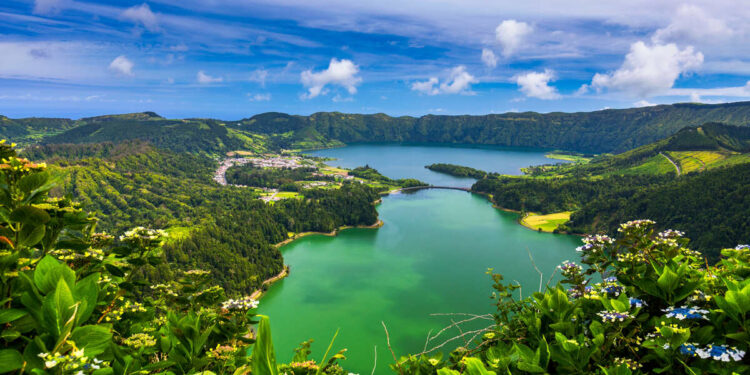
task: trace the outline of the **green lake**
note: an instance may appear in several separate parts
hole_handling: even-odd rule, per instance
[[[504,275],[507,281],[518,281],[523,287],[521,291],[526,296],[539,289],[540,277],[530,261],[529,253],[543,274],[545,283],[561,261],[576,258],[575,247],[581,243],[577,237],[534,232],[517,224],[517,215],[495,209],[484,197],[461,191],[432,189],[386,196],[378,209],[385,226],[378,229],[348,229],[333,237],[314,235],[297,240],[281,249],[286,263],[291,267],[290,276],[274,284],[260,302],[259,312],[270,316],[273,337],[277,355],[281,361],[291,360],[294,348],[303,341],[313,337],[313,358],[320,360],[337,328],[340,332],[333,349],[349,348],[344,367],[359,374],[371,374],[377,345],[377,374],[389,374],[388,364],[393,362],[381,323],[385,322],[390,333],[392,346],[398,355],[423,351],[428,331],[436,332],[450,323],[451,317],[432,315],[436,313],[467,313],[484,314],[493,312],[491,278],[485,273],[489,267]],[[388,174],[382,163],[369,163]],[[453,329],[442,337],[446,338],[459,333]],[[463,342],[457,341],[446,347],[456,347]],[[480,163],[464,163],[475,167]],[[438,338],[430,346],[440,343]]]

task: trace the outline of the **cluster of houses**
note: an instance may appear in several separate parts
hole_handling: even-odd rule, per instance
[[[226,172],[230,167],[248,164],[252,164],[257,167],[270,168],[284,168],[293,169],[300,168],[305,166],[301,159],[297,157],[288,158],[276,157],[269,158],[228,158],[222,161],[222,162],[215,172],[213,179],[221,185],[225,186],[229,185],[226,180]],[[243,187],[243,185],[231,185],[234,186],[239,186]]]

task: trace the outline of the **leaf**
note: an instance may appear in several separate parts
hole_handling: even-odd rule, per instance
[[[125,276],[125,272],[123,271],[118,267],[108,263],[105,263],[105,267],[108,272],[117,277],[123,277]]]
[[[98,287],[99,273],[94,273],[77,282],[73,289],[74,299],[80,303],[77,319],[77,323],[80,324],[84,323],[90,316],[96,307],[99,289]]]
[[[39,243],[44,237],[47,228],[43,225],[33,226],[28,225],[24,225],[19,235],[18,245],[30,247],[35,245]]]
[[[671,293],[675,288],[679,282],[679,278],[677,274],[671,270],[670,266],[665,266],[660,276],[657,280],[657,284],[663,292]]]
[[[72,339],[79,347],[84,349],[86,356],[92,357],[103,353],[108,347],[112,341],[112,332],[107,327],[100,325],[86,325],[74,329],[71,336]]]
[[[50,220],[49,214],[45,211],[41,209],[31,206],[21,206],[12,211],[9,217],[11,220],[22,223],[26,225],[42,225],[46,223]]]
[[[62,279],[60,279],[53,293],[46,296],[43,305],[43,325],[48,331],[54,335],[55,340],[64,335],[64,333],[72,328],[68,323],[75,313],[75,302],[73,298],[72,293],[66,282]]]
[[[64,280],[69,286],[75,284],[75,273],[70,268],[56,260],[52,255],[47,255],[39,262],[35,271],[34,272],[34,282],[37,287],[43,294],[47,294],[54,290],[59,280]]]
[[[6,373],[17,370],[23,367],[24,362],[21,353],[14,349],[4,349],[0,351],[0,373]]]
[[[269,319],[267,316],[260,316],[261,320],[258,326],[257,337],[252,353],[252,374],[278,375],[278,371],[275,358],[275,354],[272,341]]]
[[[16,320],[28,314],[25,310],[17,309],[5,309],[0,311],[0,324],[8,323]]]
[[[30,174],[22,178],[18,182],[18,186],[21,191],[27,194],[45,185],[49,179],[49,174],[46,172],[39,172],[37,173]]]
[[[483,363],[477,358],[470,357],[465,359],[466,369],[465,373],[469,375],[494,375],[497,374],[493,371],[488,371],[485,367]]]

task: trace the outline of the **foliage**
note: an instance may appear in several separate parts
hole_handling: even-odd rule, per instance
[[[137,227],[117,238],[95,231],[97,221],[69,200],[48,197],[54,184],[44,166],[16,156],[10,147],[0,143],[0,305],[0,322],[3,326],[0,354],[0,373],[67,374],[85,375],[166,374],[278,374],[267,318],[254,314],[259,302],[249,297],[227,300],[221,287],[210,285],[210,271],[187,270],[166,284],[150,284],[145,277],[144,270],[159,265],[163,260],[161,248],[165,235],[163,231]],[[339,369],[335,357],[319,374],[341,374],[327,369]],[[261,317],[256,334],[253,328]],[[252,356],[247,354],[253,343]]]
[[[298,181],[316,181],[321,180],[334,181],[334,176],[330,175],[312,175],[318,169],[311,167],[305,167],[292,169],[286,168],[263,168],[254,166],[250,164],[239,166],[235,166],[228,169],[226,173],[227,182],[231,184],[268,188],[280,188],[284,187],[283,191],[296,191],[300,188],[294,184]]]
[[[688,241],[681,232],[669,230],[656,233],[653,220],[636,220],[620,225],[618,239],[603,235],[587,236],[579,249],[581,265],[567,261],[558,268],[563,278],[560,283],[522,299],[518,284],[505,284],[501,275],[493,274],[497,311],[494,325],[477,341],[454,351],[447,362],[425,355],[421,357],[403,357],[393,368],[402,374],[493,374],[497,373],[632,374],[660,373],[667,374],[738,374],[750,371],[746,355],[750,342],[750,246],[745,245],[723,250],[723,260],[709,268],[699,253],[687,247]]]
[[[469,177],[477,179],[481,179],[487,177],[487,172],[477,169],[469,167],[459,165],[443,163],[437,163],[425,166],[425,168],[433,171],[447,174],[458,177]]]
[[[407,187],[427,186],[429,184],[412,178],[400,179],[392,179],[381,174],[378,170],[367,165],[364,166],[355,168],[349,172],[350,175],[371,181],[378,182],[385,185],[397,186],[406,188]]]
[[[556,112],[544,114],[532,112],[496,114],[477,116],[453,116],[391,117],[384,114],[372,114],[368,115],[331,112],[316,113],[309,116],[296,116],[278,113],[265,113],[242,120],[232,125],[242,130],[272,136],[283,134],[292,140],[334,140],[346,143],[381,142],[480,144],[584,151],[597,153],[606,152],[621,152],[668,137],[683,128],[710,122],[745,124],[750,121],[750,102],[740,102],[712,105],[686,103],[627,109],[611,109],[592,112],[564,113]]]
[[[152,280],[170,280],[181,270],[197,268],[211,271],[215,281],[232,296],[248,293],[261,287],[263,280],[276,276],[283,268],[283,258],[274,244],[287,240],[289,232],[315,231],[330,232],[341,226],[356,225],[371,225],[377,221],[377,213],[372,203],[379,198],[369,187],[359,184],[317,193],[306,193],[309,199],[279,202],[271,206],[261,201],[251,189],[218,186],[211,180],[216,164],[214,160],[196,155],[159,150],[141,140],[117,144],[53,145],[32,147],[23,153],[32,156],[42,156],[54,162],[50,169],[61,174],[60,187],[53,190],[53,195],[62,196],[69,191],[87,209],[94,211],[99,217],[99,228],[111,232],[121,232],[133,226],[147,226],[161,229],[186,228],[178,238],[173,238],[164,245],[164,257],[169,262],[147,270]]]

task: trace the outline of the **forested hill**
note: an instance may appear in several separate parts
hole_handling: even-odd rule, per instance
[[[295,116],[279,113],[264,113],[238,122],[238,129],[265,134],[287,134],[287,139],[292,143],[306,137],[298,134],[341,141],[345,143],[364,142],[411,142],[485,144],[526,147],[553,148],[591,152],[621,152],[665,138],[686,127],[695,126],[708,122],[720,122],[741,125],[750,124],[750,101],[712,105],[688,103],[626,109],[611,109],[592,112],[564,113],[559,112],[544,114],[532,112],[496,114],[477,116],[455,116],[391,117],[384,114],[363,115],[359,114],[327,113],[317,113],[310,116]]]
[[[626,109],[611,109],[592,112],[565,113],[559,112],[543,114],[531,112],[482,115],[402,117],[393,117],[383,114],[347,114],[335,112],[324,112],[303,116],[272,112],[260,114],[240,121],[224,121],[212,119],[166,119],[152,112],[92,117],[77,120],[36,118],[26,119],[11,119],[0,116],[0,137],[25,146],[39,142],[45,144],[115,142],[136,139],[145,140],[158,147],[180,152],[215,154],[241,149],[262,151],[266,148],[277,149],[308,149],[338,146],[343,143],[378,142],[459,143],[573,150],[593,153],[622,152],[666,138],[687,127],[694,127],[707,122],[718,122],[743,126],[750,124],[750,101],[710,105],[689,103]]]

